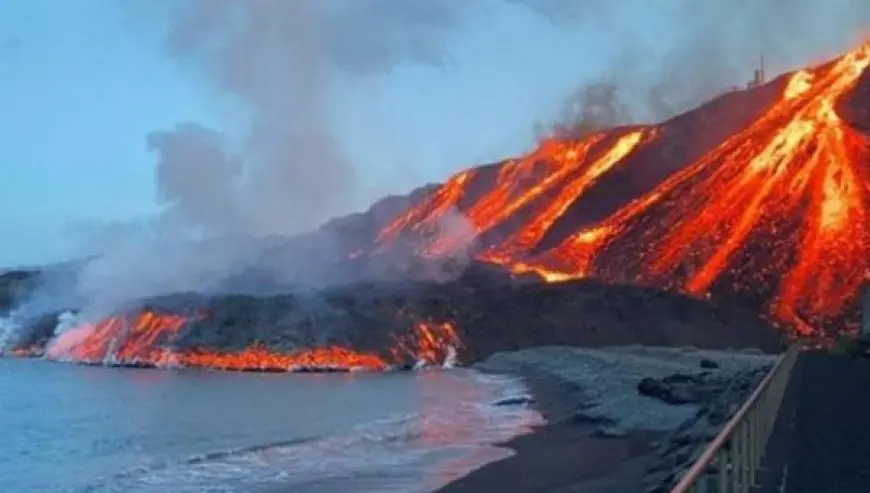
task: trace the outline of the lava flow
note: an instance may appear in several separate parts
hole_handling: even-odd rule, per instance
[[[456,349],[462,344],[452,323],[418,322],[412,334],[393,336],[394,344],[383,353],[359,351],[339,346],[308,348],[287,353],[271,350],[256,342],[241,351],[219,351],[201,348],[189,349],[175,349],[171,347],[172,340],[193,318],[172,314],[160,314],[150,310],[131,316],[114,316],[95,324],[84,324],[65,331],[48,347],[45,356],[50,359],[96,364],[132,365],[138,366],[211,368],[228,370],[287,371],[302,369],[321,369],[346,370],[361,369],[379,371],[406,361],[436,365],[441,364],[450,353],[450,348]]]
[[[499,167],[493,184],[482,194],[461,211],[473,227],[475,235],[480,235],[499,225],[523,209],[537,206],[544,208],[532,225],[519,234],[518,246],[536,242],[546,230],[567,208],[572,202],[652,133],[636,129],[614,138],[602,133],[592,134],[576,142],[568,142],[551,139],[545,141],[533,152],[521,158],[504,162]],[[377,239],[380,244],[388,243],[401,233],[416,233],[422,236],[433,236],[428,244],[419,250],[424,257],[436,257],[447,254],[467,240],[466,233],[449,230],[430,233],[440,218],[451,210],[460,207],[460,201],[475,196],[470,190],[486,178],[475,170],[466,170],[452,178],[426,201],[419,206],[411,209],[383,229]],[[541,201],[552,193],[557,197],[551,201]]]
[[[554,265],[566,275],[588,275],[676,287],[695,295],[706,295],[715,283],[727,283],[730,291],[762,292],[769,301],[770,314],[806,335],[823,328],[825,321],[843,313],[855,299],[867,265],[868,241],[867,209],[870,204],[870,138],[843,121],[836,108],[870,63],[870,45],[829,64],[792,74],[780,98],[761,118],[601,224],[579,232],[540,258],[541,266]]]
[[[547,142],[524,159],[503,163],[493,184],[482,192],[472,191],[473,177],[486,168],[467,171],[432,197],[426,209],[412,209],[387,228],[390,237],[411,232],[448,207],[458,207],[480,233],[498,231],[485,237],[477,258],[518,272],[534,272],[550,282],[589,276],[611,281],[651,284],[697,296],[736,295],[756,301],[772,318],[805,335],[846,328],[857,320],[857,293],[869,269],[870,239],[870,100],[870,43],[832,61],[787,75],[764,86],[745,89],[766,105],[752,120],[703,152],[669,168],[677,170],[588,223],[583,221],[588,208],[603,202],[599,184],[620,169],[620,179],[642,176],[646,168],[658,166],[688,135],[674,131],[682,117],[654,126],[615,129],[576,141]],[[450,234],[424,238],[424,253],[441,254],[452,246]],[[702,107],[690,112],[698,122],[716,118]],[[778,87],[779,97],[767,104],[770,87]],[[445,198],[463,197],[464,205],[456,199],[446,206]]]

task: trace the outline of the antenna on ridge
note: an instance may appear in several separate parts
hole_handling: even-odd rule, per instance
[[[764,84],[766,81],[765,67],[764,60],[764,55],[762,52],[760,55],[760,70],[759,83]]]
[[[764,61],[764,57],[763,52],[760,56],[760,64],[759,68],[755,69],[753,73],[753,79],[746,84],[746,88],[751,88],[759,86],[764,84],[766,80]]]

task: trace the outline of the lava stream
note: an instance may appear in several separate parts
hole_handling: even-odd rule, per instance
[[[351,370],[355,369],[380,370],[409,361],[439,366],[451,351],[461,347],[461,341],[452,322],[417,322],[412,333],[392,336],[393,345],[382,352],[366,352],[338,346],[308,348],[288,353],[273,351],[256,342],[242,351],[219,351],[205,348],[175,349],[169,346],[173,338],[194,319],[178,315],[146,311],[135,315],[110,317],[96,324],[84,324],[65,331],[50,344],[44,356],[50,359],[96,364],[110,364],[161,367],[190,367],[232,370],[287,371],[306,368]]]
[[[535,151],[520,159],[506,162],[500,167],[495,185],[464,212],[464,216],[473,225],[474,231],[478,235],[492,228],[521,208],[550,190],[571,174],[577,172],[585,161],[591,148],[603,139],[604,134],[594,134],[577,143],[567,143],[551,139],[543,142]],[[435,239],[431,245],[424,249],[424,255],[435,257],[447,254],[457,247],[466,238],[449,231]]]
[[[562,216],[571,204],[587,190],[605,173],[631,153],[642,141],[645,135],[644,130],[630,131],[616,140],[608,149],[595,159],[588,162],[581,173],[565,185],[556,196],[535,217],[513,236],[496,247],[484,253],[481,258],[496,263],[502,263],[506,259],[510,258],[521,252],[528,252],[537,245],[555,221]]]
[[[870,44],[828,65],[793,73],[781,97],[761,118],[655,188],[599,224],[580,231],[536,259],[516,261],[511,268],[517,271],[538,271],[547,278],[556,280],[594,275],[607,279],[632,280],[680,288],[689,293],[701,295],[724,276],[734,279],[736,289],[756,290],[770,282],[777,285],[771,306],[771,314],[805,332],[815,330],[807,320],[840,313],[854,299],[868,263],[868,229],[870,139],[844,122],[837,112],[837,106],[870,64]]]

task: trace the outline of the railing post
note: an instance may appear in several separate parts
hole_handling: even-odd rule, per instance
[[[728,453],[724,450],[720,450],[717,455],[717,460],[719,468],[718,477],[718,488],[717,493],[727,493],[730,491],[729,486],[729,469]]]
[[[743,472],[742,465],[742,455],[741,453],[743,445],[742,440],[742,435],[739,428],[735,432],[732,441],[732,447],[731,451],[732,455],[733,480],[732,482],[734,492],[740,491],[740,485],[742,481]]]
[[[743,477],[742,491],[748,491],[751,480],[751,462],[750,464],[751,456],[751,430],[748,420],[743,422],[743,427],[742,425],[745,447],[743,457],[743,466],[744,470]]]
[[[755,473],[757,449],[756,442],[756,430],[755,409],[753,408],[749,413],[747,419],[750,449],[748,456],[748,465],[749,469],[748,480],[748,486],[751,487]]]
[[[753,447],[754,451],[753,455],[752,472],[753,485],[759,469],[763,450],[761,446],[760,435],[761,435],[759,415],[760,402],[757,401],[752,414],[753,440]]]
[[[753,414],[754,439],[755,443],[755,451],[753,467],[753,484],[758,472],[762,458],[763,450],[760,438],[761,434],[760,424],[760,415],[759,411],[760,407],[760,402],[758,402],[754,413]]]

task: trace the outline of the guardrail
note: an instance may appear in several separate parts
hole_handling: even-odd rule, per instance
[[[745,493],[752,487],[770,434],[775,422],[791,372],[800,350],[800,345],[796,343],[790,346],[734,415],[725,425],[720,433],[708,444],[699,457],[672,489],[670,493]]]

